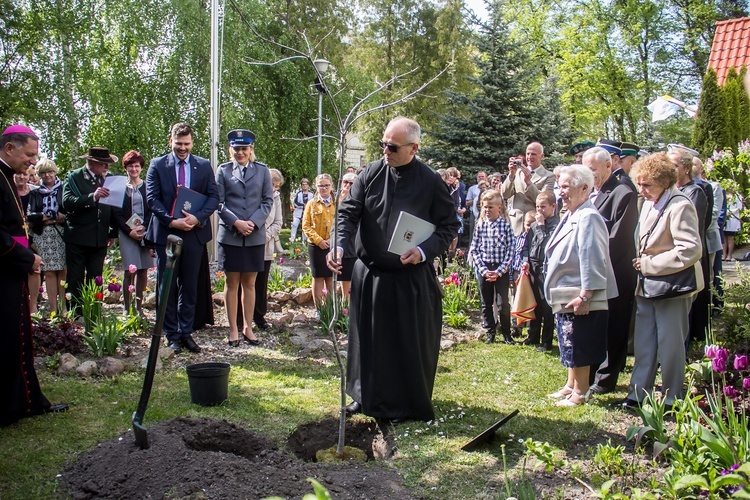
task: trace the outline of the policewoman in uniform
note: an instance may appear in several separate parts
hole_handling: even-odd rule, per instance
[[[244,324],[243,339],[251,345],[260,345],[253,332],[252,323],[255,301],[255,283],[258,272],[263,271],[266,239],[265,223],[273,203],[273,187],[270,172],[266,165],[256,161],[254,150],[255,134],[248,130],[238,129],[228,132],[229,150],[232,161],[220,165],[216,173],[219,201],[218,258],[220,267],[225,273],[225,299],[226,311],[230,326],[229,345],[234,348],[240,345],[237,316],[238,288],[242,288],[242,305]]]

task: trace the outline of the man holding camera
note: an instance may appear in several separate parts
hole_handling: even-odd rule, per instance
[[[501,192],[504,199],[509,200],[508,212],[515,237],[524,232],[524,214],[528,211],[536,209],[536,198],[539,192],[547,190],[552,191],[554,186],[555,179],[553,173],[545,169],[541,163],[544,156],[544,147],[538,142],[532,142],[526,147],[525,164],[523,159],[515,157],[510,158],[508,167],[509,171],[508,176],[502,184]]]

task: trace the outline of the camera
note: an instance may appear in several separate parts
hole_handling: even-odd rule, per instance
[[[519,158],[516,158],[514,161],[515,166],[517,167],[521,167],[523,164],[523,160]]]
[[[57,216],[57,212],[50,209],[48,209],[43,211],[43,214],[51,219],[55,219]]]

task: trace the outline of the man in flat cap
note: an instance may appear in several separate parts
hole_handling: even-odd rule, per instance
[[[181,255],[172,275],[172,282],[165,315],[163,328],[169,347],[179,354],[185,346],[190,352],[200,352],[201,348],[192,337],[198,291],[199,270],[204,249],[213,236],[209,218],[218,207],[219,197],[215,178],[209,160],[190,154],[194,144],[194,131],[188,123],[177,123],[171,128],[170,145],[172,150],[169,154],[152,160],[146,177],[147,202],[152,211],[152,217],[146,238],[154,243],[157,256],[158,278],[159,286],[163,286],[163,277],[166,267],[166,250],[167,236],[174,233],[183,240]],[[183,210],[172,212],[178,186],[183,186],[208,197],[202,207],[193,214]]]
[[[99,202],[101,198],[107,197],[110,193],[104,184],[110,165],[119,160],[105,147],[94,146],[90,148],[87,154],[78,158],[87,160],[85,166],[69,172],[64,183],[62,204],[67,214],[63,238],[66,244],[66,259],[68,290],[72,296],[76,314],[81,315],[81,288],[85,282],[102,275],[104,261],[108,247],[113,243],[116,236],[116,224],[112,221],[111,206]]]
[[[539,192],[546,190],[553,191],[555,180],[554,174],[543,167],[542,162],[544,155],[544,146],[538,142],[532,142],[526,147],[525,166],[521,160],[517,162],[515,156],[509,159],[509,173],[502,185],[501,190],[502,197],[508,201],[508,213],[515,236],[520,235],[524,230],[523,222],[525,213],[536,209],[536,198]]]
[[[0,217],[0,316],[3,320],[3,326],[0,330],[0,406],[0,426],[8,425],[22,418],[45,413],[68,410],[67,404],[51,405],[41,391],[34,367],[34,361],[27,275],[39,272],[43,264],[41,258],[30,249],[21,202],[13,182],[13,173],[25,173],[30,166],[35,165],[38,151],[38,138],[32,130],[22,125],[14,125],[7,128],[0,137]]]

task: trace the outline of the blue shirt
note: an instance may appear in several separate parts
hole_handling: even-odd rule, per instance
[[[515,241],[513,231],[510,223],[501,217],[493,221],[486,219],[478,221],[469,252],[471,259],[480,275],[484,275],[488,271],[495,271],[500,275],[506,274],[510,268],[515,251]],[[493,269],[487,268],[490,263],[498,266]]]

